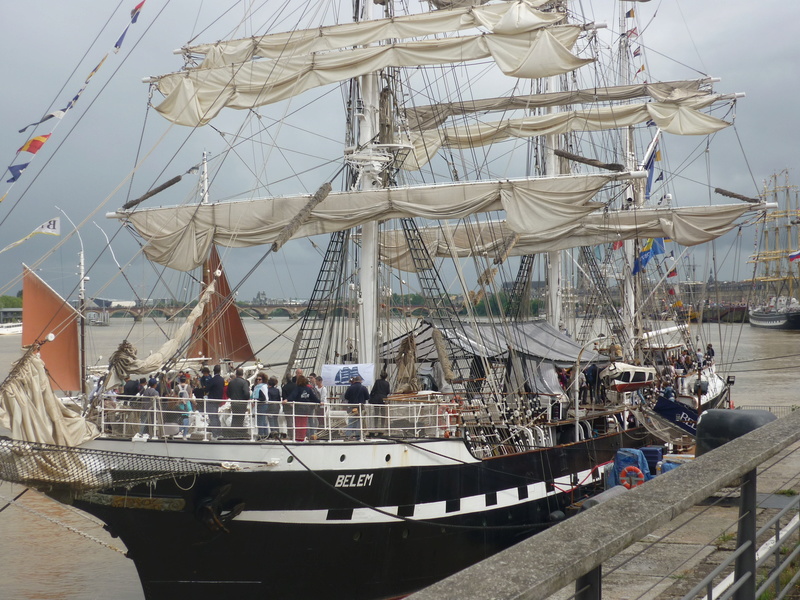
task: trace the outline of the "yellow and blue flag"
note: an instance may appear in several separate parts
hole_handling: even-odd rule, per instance
[[[665,253],[664,240],[663,238],[649,238],[634,263],[633,274],[637,274],[640,270],[644,269],[653,256]]]

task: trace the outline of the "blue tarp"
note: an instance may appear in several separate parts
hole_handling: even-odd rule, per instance
[[[682,463],[674,462],[668,461],[670,460],[666,460],[662,463],[662,466],[661,470],[662,474],[672,470],[680,466],[681,466]]]
[[[617,451],[612,468],[608,477],[608,487],[612,487],[620,484],[620,474],[627,466],[634,466],[639,468],[644,475],[646,481],[652,479],[646,458],[643,452],[637,449],[623,448]]]

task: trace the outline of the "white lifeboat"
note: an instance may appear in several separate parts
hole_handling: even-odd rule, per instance
[[[656,377],[656,368],[628,364],[621,362],[614,362],[601,372],[600,375],[604,383],[607,390],[613,390],[619,392],[631,392],[645,387],[654,385]]]

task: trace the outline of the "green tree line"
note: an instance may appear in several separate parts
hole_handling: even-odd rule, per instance
[[[0,296],[0,308],[22,308],[22,302],[21,293],[16,296],[12,296],[4,295]]]

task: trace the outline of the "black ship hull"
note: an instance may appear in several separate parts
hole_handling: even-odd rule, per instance
[[[472,456],[463,440],[418,440],[349,444],[242,444],[238,469],[159,481],[155,486],[143,484],[130,488],[112,488],[80,495],[73,504],[104,521],[113,535],[121,537],[136,565],[146,598],[315,598],[379,600],[407,595],[527,538],[562,517],[566,508],[600,483],[603,465],[612,460],[618,448],[644,445],[645,431],[634,429],[552,447],[479,460]],[[202,453],[216,444],[185,443],[168,445],[173,457],[179,447],[191,455],[193,446]],[[126,451],[130,442],[104,440],[104,449]],[[261,465],[242,461],[258,454]]]
[[[800,311],[777,312],[773,311],[770,312],[758,310],[751,310],[749,313],[749,321],[751,326],[774,329],[789,330],[800,330]]]

